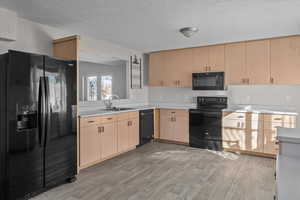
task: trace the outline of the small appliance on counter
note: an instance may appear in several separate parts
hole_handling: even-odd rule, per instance
[[[75,61],[62,60],[46,56],[10,50],[9,52],[0,56],[0,157],[0,199],[10,200],[21,199],[27,199],[35,195],[67,181],[73,181],[77,172],[77,140],[76,119],[77,115],[74,109],[77,105],[77,69]]]
[[[140,117],[140,141],[139,146],[143,145],[151,141],[153,137],[154,133],[154,113],[153,109],[149,109],[145,110],[141,110],[139,113]]]
[[[194,147],[215,150],[222,150],[222,109],[227,108],[227,97],[197,97],[197,109],[189,109],[189,143],[191,147]]]
[[[224,82],[224,72],[209,72],[207,73],[193,73],[192,76],[192,89],[195,90],[223,90],[225,89]]]

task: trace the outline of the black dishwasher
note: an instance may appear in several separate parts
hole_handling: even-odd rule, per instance
[[[154,132],[154,113],[153,109],[149,109],[145,110],[141,110],[139,113],[140,117],[140,141],[139,146],[140,146],[149,142],[152,140]]]

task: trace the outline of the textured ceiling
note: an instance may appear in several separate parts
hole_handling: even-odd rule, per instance
[[[0,0],[0,6],[17,11],[20,16],[33,21],[91,36],[95,38],[107,40],[118,44],[124,46],[146,52],[167,49],[187,47],[233,41],[252,39],[275,36],[280,36],[300,33],[300,0]],[[199,28],[199,32],[193,37],[188,39],[182,36],[178,31],[181,28],[187,26],[195,26]]]

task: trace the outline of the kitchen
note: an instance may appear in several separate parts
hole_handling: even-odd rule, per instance
[[[0,30],[1,70],[1,119],[7,118],[7,122],[1,120],[1,199],[209,199],[298,199],[299,156],[296,152],[299,147],[298,125],[300,108],[299,83],[299,49],[300,39],[299,32],[286,23],[284,31],[278,27],[255,34],[240,24],[234,26],[231,37],[223,38],[214,32],[212,36],[196,22],[195,27],[178,30],[188,24],[176,25],[176,31],[165,32],[171,39],[154,37],[151,43],[138,37],[136,32],[119,42],[109,42],[117,38],[118,27],[102,30],[105,36],[92,38],[82,31],[87,24],[77,21],[79,30],[62,14],[57,5],[30,3],[32,7],[42,11],[52,10],[65,20],[64,25],[46,23],[48,17],[57,22],[54,15],[39,18],[40,14],[28,12],[28,7],[23,3],[12,4],[5,0],[0,12],[6,20],[0,21],[6,31]],[[32,151],[29,135],[35,132],[42,137],[36,138],[44,152],[40,185],[33,188],[23,186],[31,183],[31,162],[17,156]],[[39,100],[37,95],[37,104],[45,107],[21,107],[22,113],[18,106],[28,88],[37,87],[41,83],[46,88],[41,99],[45,96],[45,102]],[[38,61],[43,68],[42,82],[34,79],[31,85],[27,82],[25,68]],[[61,143],[69,145],[59,146],[59,141],[43,133],[52,134],[55,126],[72,132],[72,139]],[[216,12],[220,9],[231,10],[244,4],[235,2],[218,2],[204,5]],[[294,14],[298,4],[294,2],[294,6],[283,3],[265,1],[262,7],[269,6],[276,10],[280,8]],[[60,70],[64,67],[76,69],[71,76],[61,72],[55,80],[61,85],[54,87],[51,66]],[[71,117],[65,124],[56,119],[64,119],[64,111],[57,116],[53,115],[65,106]],[[201,3],[187,4],[193,16],[202,16],[193,7],[200,9]],[[15,137],[18,144],[25,143],[26,152],[13,150]],[[84,10],[97,13],[99,4],[84,5]],[[62,80],[70,78],[77,79],[70,82],[74,89],[66,88]],[[47,150],[49,146],[57,147],[50,151],[62,153],[53,159]],[[110,16],[118,16],[112,11],[120,6],[102,5],[111,8],[111,13],[102,12]],[[150,13],[153,5],[144,3],[139,5]],[[38,112],[45,115],[45,120],[37,114],[37,123],[29,124]],[[260,31],[260,23],[251,21],[254,31]],[[5,135],[7,123],[16,135]],[[15,88],[5,80],[14,80],[14,84],[24,83]],[[257,10],[257,4],[245,3],[252,8]],[[157,32],[149,26],[148,31],[157,36]],[[71,95],[77,101],[63,100]],[[50,123],[50,130],[43,129],[43,125]],[[132,3],[130,8],[123,4],[125,10],[138,6]],[[271,11],[260,16],[273,16]],[[25,71],[18,76],[20,66]],[[263,18],[266,23],[275,19]],[[61,97],[52,98],[52,93]],[[291,14],[289,20],[297,18]],[[14,123],[19,126],[15,132]],[[84,12],[81,17],[89,17]],[[74,91],[65,94],[61,91]],[[185,4],[177,3],[175,7]]]

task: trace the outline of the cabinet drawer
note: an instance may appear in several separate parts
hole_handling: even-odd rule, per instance
[[[223,112],[223,120],[246,120],[247,113],[246,112],[244,113],[240,112],[242,113],[236,112]]]
[[[123,113],[117,114],[117,120],[120,121],[124,120],[128,120],[129,116],[129,113],[127,112],[125,113]]]
[[[292,115],[275,115],[265,114],[264,117],[264,129],[275,129],[277,127],[291,128],[295,128],[296,126],[296,116]]]
[[[100,123],[99,117],[83,117],[85,118],[80,118],[80,127],[86,127],[90,126],[97,125]]]
[[[188,111],[181,109],[161,109],[160,111],[160,115],[163,116],[171,116],[173,117],[178,116],[182,116],[186,117],[184,116],[188,117]]]
[[[138,118],[139,116],[139,112],[129,112],[129,118]]]
[[[222,127],[226,128],[239,129],[245,129],[246,127],[246,120],[244,119],[239,119],[233,120],[223,119],[222,122]]]
[[[99,122],[102,123],[110,123],[115,121],[116,119],[116,115],[106,115],[99,117]]]

